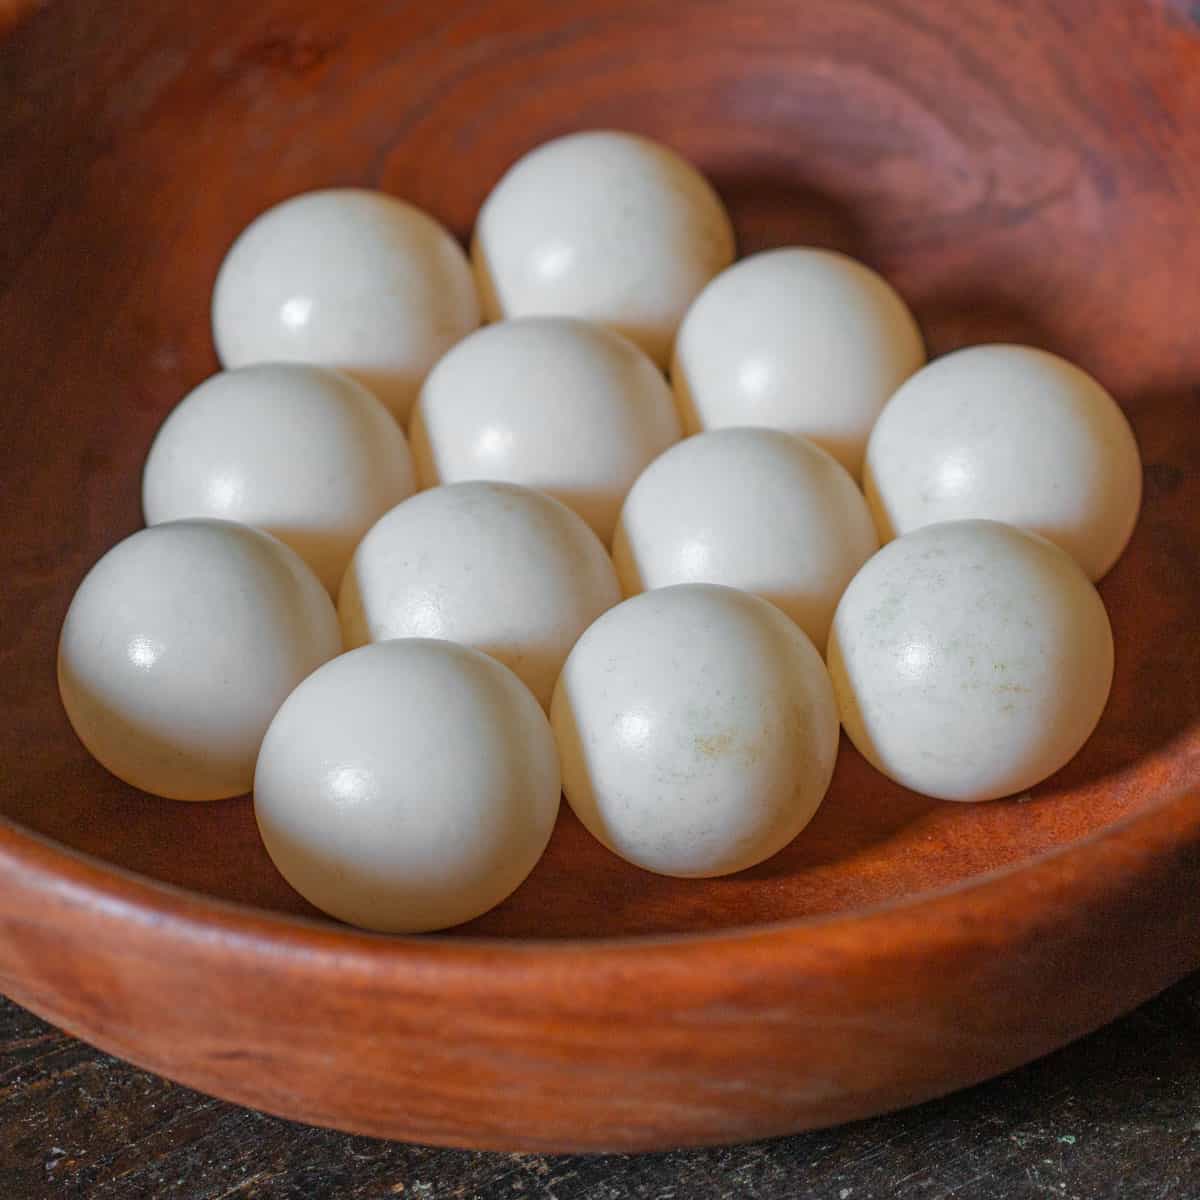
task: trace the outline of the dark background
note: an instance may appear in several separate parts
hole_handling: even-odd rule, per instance
[[[1200,1196],[1200,977],[1199,972],[1113,1026],[1000,1080],[904,1112],[831,1130],[738,1147],[640,1156],[580,1157],[473,1153],[388,1143],[301,1126],[219,1102],[119,1062],[55,1030],[10,1002],[0,999],[0,1198],[228,1200],[243,1198],[311,1200],[404,1197],[408,1200],[735,1200],[889,1200],[1022,1200],[1039,1196],[1070,1200],[1191,1200]]]

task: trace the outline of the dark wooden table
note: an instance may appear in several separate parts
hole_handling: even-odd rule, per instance
[[[828,1131],[727,1149],[591,1158],[471,1153],[381,1142],[300,1126],[213,1100],[113,1059],[53,1029],[10,1002],[0,1000],[0,1196],[5,1200],[46,1197],[94,1200],[271,1198],[309,1200],[404,1197],[408,1200],[623,1200],[804,1200],[883,1200],[887,1198],[1019,1200],[1043,1196],[1067,1200],[1190,1200],[1200,1197],[1200,974],[1196,974],[1125,1019],[1076,1045],[999,1080],[906,1112]]]

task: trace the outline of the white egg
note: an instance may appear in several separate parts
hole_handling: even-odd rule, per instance
[[[532,317],[497,323],[472,334],[447,354],[428,376],[413,416],[412,442],[422,486],[478,479],[512,482],[542,490],[562,501],[582,516],[604,542],[610,542],[622,501],[642,469],[682,434],[671,391],[655,365],[632,342],[595,324],[574,319]]]
[[[1047,540],[996,521],[968,520],[928,526],[888,544],[864,566],[841,599],[831,632],[828,657],[843,723],[858,750],[888,777],[915,791],[946,800],[983,801],[1027,790],[1067,763],[1090,736],[1105,708],[1113,673],[1113,640],[1107,614],[1095,588],[1071,558]]]
[[[559,765],[546,714],[512,672],[485,654],[443,641],[408,639],[365,646],[333,660],[303,682],[287,699],[266,732],[254,779],[255,814],[267,851],[284,878],[311,903],[335,917],[372,930],[397,933],[435,930],[470,920],[504,900],[523,882],[543,854],[555,823],[560,797]]]
[[[752,255],[720,274],[697,298],[680,327],[671,372],[687,432],[731,426],[765,426],[804,436],[831,453],[857,478],[870,430],[891,393],[926,361],[923,342],[915,320],[897,292],[878,274],[844,254],[818,249],[790,247]]]
[[[660,366],[666,366],[676,330],[689,304],[711,278],[734,259],[733,229],[719,197],[702,175],[676,152],[643,137],[615,131],[586,131],[562,137],[539,146],[514,164],[491,191],[478,217],[471,252],[485,314],[490,319],[531,315],[561,315],[591,319],[621,332],[643,348]]]
[[[926,366],[901,387],[882,412],[868,445],[865,474],[867,496],[884,541],[934,522],[976,517],[993,519],[1034,530],[1069,552],[1094,581],[1104,575],[1118,558],[1132,534],[1140,506],[1142,483],[1141,459],[1129,423],[1111,396],[1090,375],[1058,356],[1022,345],[984,345],[957,351]]]
[[[198,386],[172,411],[158,433],[147,460],[142,483],[143,508],[147,525],[189,517],[218,517],[261,527],[291,546],[308,563],[329,590],[335,593],[355,546],[377,518],[414,492],[412,461],[403,432],[385,408],[367,389],[342,372],[295,364],[262,364],[219,373]]]
[[[160,796],[193,801],[220,799],[249,791],[261,738],[280,704],[303,678],[341,650],[337,618],[330,598],[313,573],[291,549],[259,530],[225,521],[185,520],[138,531],[114,547],[92,568],[73,597],[60,637],[57,680],[68,718],[85,747],[106,768],[129,784]]]
[[[268,210],[251,223],[233,245],[222,264],[213,295],[211,322],[218,355],[225,368],[278,360],[343,368],[372,390],[401,421],[405,421],[426,373],[443,353],[480,323],[479,305],[466,255],[446,229],[420,209],[383,193],[357,189],[332,189],[300,194]]]
[[[596,617],[620,600],[620,590],[610,558],[597,537],[579,516],[548,495],[515,485],[490,482],[464,482],[420,492],[381,518],[365,537],[352,558],[340,591],[338,608],[346,645],[410,637],[445,639],[481,649],[511,668],[543,705],[548,705],[561,666],[578,637]]]
[[[820,647],[824,647],[837,601],[855,573],[879,545],[866,502],[844,467],[808,440],[770,429],[728,428],[690,437],[664,453],[640,477],[624,503],[612,553],[626,595],[678,583],[707,581],[753,592],[779,606]]]
[[[662,874],[686,877],[718,876],[750,867],[779,851],[810,821],[830,784],[838,743],[838,719],[830,682],[822,660],[806,636],[775,607],[751,594],[709,584],[685,584],[637,595],[605,614],[585,633],[569,656],[554,695],[551,718],[560,754],[566,798],[584,825],[609,849],[638,866]]]

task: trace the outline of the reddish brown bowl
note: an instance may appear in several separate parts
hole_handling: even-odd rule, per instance
[[[1200,335],[1200,17],[1194,5],[1117,1],[1086,12],[1072,0],[802,4],[794,0],[355,3],[163,4],[159,0],[61,1],[26,17],[0,50],[0,483],[5,503],[0,641],[6,699],[0,758],[0,987],[53,1022],[129,1059],[216,1094],[308,1121],[406,1139],[486,1147],[629,1149],[742,1139],[844,1120],[911,1103],[1008,1069],[1100,1025],[1200,963]],[[794,241],[839,247],[883,269],[913,304],[935,353],[977,340],[1026,340],[1077,359],[1116,393],[1134,424],[1146,463],[1146,507],[1131,548],[1102,586],[1118,639],[1116,690],[1099,731],[1076,761],[1025,799],[973,806],[929,802],[888,784],[844,746],[835,786],[815,823],[785,853],[737,877],[699,882],[651,877],[611,857],[565,811],[545,861],[511,901],[452,936],[386,940],[320,920],[277,876],[259,845],[246,799],[187,807],[133,793],[91,762],[68,729],[53,685],[55,638],[72,591],[92,561],[139,523],[139,470],[153,432],[171,405],[213,368],[207,296],[224,247],[259,209],[300,190],[337,183],[380,186],[428,208],[465,236],[480,200],[509,161],[545,137],[586,126],[628,127],[668,141],[707,169],[733,210],[743,251]]]

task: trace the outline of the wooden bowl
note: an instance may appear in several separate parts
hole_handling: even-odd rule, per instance
[[[1072,0],[799,4],[791,0],[646,4],[632,0],[164,5],[159,0],[61,1],[26,17],[0,51],[0,483],[4,498],[0,642],[6,703],[0,751],[0,986],[20,1002],[95,1044],[203,1090],[305,1121],[432,1143],[528,1149],[638,1149],[751,1138],[854,1118],[922,1100],[1008,1069],[1104,1023],[1200,963],[1200,353],[1196,288],[1200,273],[1200,30],[1195,6],[1126,1],[1084,13]],[[139,526],[139,470],[153,433],[173,403],[214,368],[207,299],[222,252],[257,211],[293,193],[324,185],[375,185],[427,207],[465,237],[481,199],[509,162],[545,137],[595,125],[631,128],[672,143],[708,171],[733,211],[743,252],[793,242],[838,246],[881,268],[913,303],[934,353],[981,340],[1031,341],[1080,361],[1122,400],[1146,459],[1146,503],[1133,545],[1103,585],[1119,648],[1115,691],[1099,731],[1072,765],[1022,799],[974,806],[931,802],[890,785],[844,745],[835,785],[813,826],[775,859],[732,878],[690,882],[646,875],[608,855],[564,812],[545,860],[510,902],[450,936],[387,939],[320,920],[281,880],[260,848],[247,799],[189,807],[136,794],[94,765],[70,733],[53,682],[56,637],[73,588],[105,548]]]

